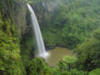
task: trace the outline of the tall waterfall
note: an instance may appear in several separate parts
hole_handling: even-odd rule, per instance
[[[35,56],[39,56],[45,58],[49,55],[48,54],[46,51],[43,39],[41,33],[38,21],[34,11],[31,6],[30,4],[27,4],[29,10],[31,14],[32,27],[34,31],[37,44],[38,52],[39,53]]]

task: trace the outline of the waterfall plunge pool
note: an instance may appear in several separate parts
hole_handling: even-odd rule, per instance
[[[64,56],[75,56],[75,54],[73,54],[72,50],[66,49],[68,48],[57,47],[56,48],[49,50],[48,49],[48,53],[51,55],[46,59],[47,63],[51,66],[55,66]]]

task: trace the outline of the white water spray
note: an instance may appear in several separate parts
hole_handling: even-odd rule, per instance
[[[46,51],[43,39],[41,33],[38,21],[33,9],[32,8],[30,4],[27,4],[29,10],[31,14],[31,18],[32,20],[31,19],[32,23],[32,27],[34,31],[37,44],[38,50],[38,54],[35,56],[41,56],[39,57],[47,58],[48,54]]]

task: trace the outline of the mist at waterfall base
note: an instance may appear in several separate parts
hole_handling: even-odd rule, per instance
[[[34,30],[33,36],[35,33],[35,35],[37,46],[38,53],[34,56],[43,57],[41,58],[46,58],[50,55],[49,54],[46,50],[42,36],[40,29],[40,27],[36,16],[35,13],[30,4],[27,4],[27,6],[29,10],[31,15],[32,26],[33,32]]]

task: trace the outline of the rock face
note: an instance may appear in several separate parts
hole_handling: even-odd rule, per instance
[[[14,11],[14,16],[15,22],[17,26],[19,36],[22,36],[20,35],[24,34],[27,24],[26,23],[26,17],[27,9],[26,4],[21,2],[20,4],[20,2],[16,2],[16,5]]]
[[[1,0],[0,5],[0,10],[2,14],[3,12],[4,16],[2,17],[6,18],[9,17],[7,18],[11,17],[12,20],[17,27],[19,36],[21,36],[21,34],[23,34],[25,30],[26,26],[26,18],[27,8],[25,3],[24,0],[23,1],[21,0]]]

